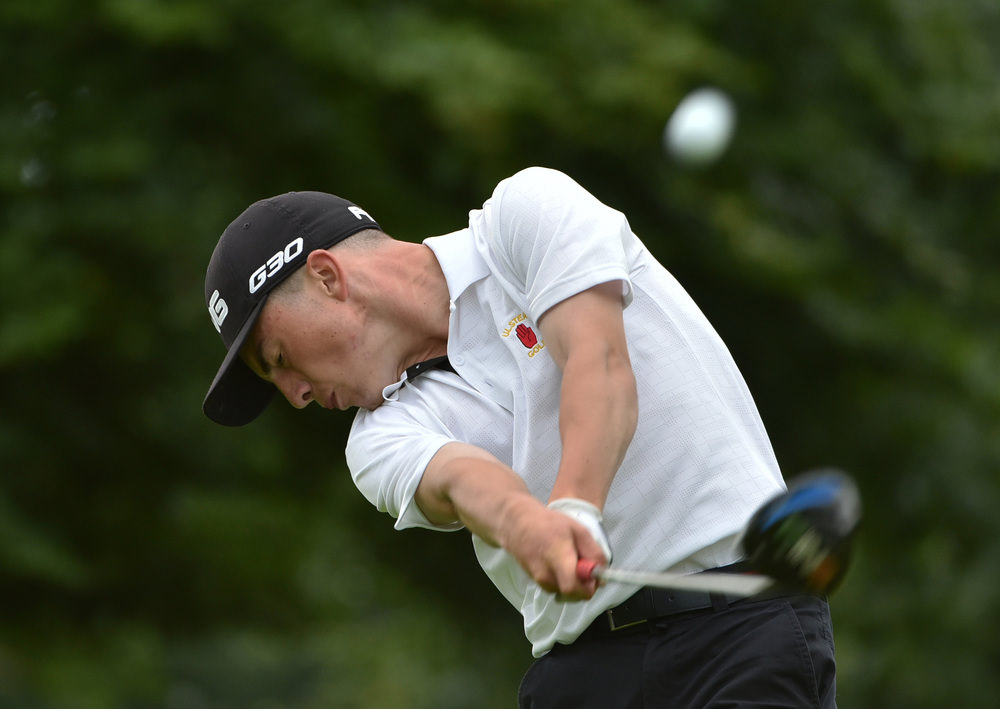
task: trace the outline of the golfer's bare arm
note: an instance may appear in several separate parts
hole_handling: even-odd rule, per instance
[[[538,324],[548,351],[563,373],[559,421],[562,446],[562,457],[557,477],[549,498],[574,497],[584,499],[603,509],[609,489],[631,441],[637,424],[638,398],[625,335],[621,283],[613,281],[589,289],[554,306],[541,317]]]

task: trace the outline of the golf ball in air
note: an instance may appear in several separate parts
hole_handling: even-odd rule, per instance
[[[664,133],[664,142],[668,153],[681,162],[693,164],[707,164],[719,158],[729,145],[735,125],[736,113],[732,100],[721,90],[714,88],[703,88],[690,93],[681,101],[668,121]]]

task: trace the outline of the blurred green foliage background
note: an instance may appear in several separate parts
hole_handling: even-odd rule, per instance
[[[757,399],[786,474],[833,464],[856,474],[866,500],[865,530],[851,576],[834,598],[842,707],[996,707],[1000,699],[1000,484],[1000,334],[1000,5],[984,0],[840,0],[834,3],[602,0],[374,1],[10,0],[0,5],[0,468],[0,707],[35,709],[511,708],[530,654],[516,615],[474,565],[467,533],[397,532],[355,492],[341,454],[351,415],[274,406],[248,429],[213,426],[200,412],[201,399],[223,353],[201,297],[204,268],[222,228],[252,200],[292,189],[330,190],[359,202],[396,237],[413,240],[459,228],[501,178],[533,163],[565,170],[607,203],[627,213],[634,228],[698,300],[731,347]],[[660,148],[664,122],[687,91],[706,84],[727,90],[740,111],[734,144],[717,164],[693,170],[673,162]]]

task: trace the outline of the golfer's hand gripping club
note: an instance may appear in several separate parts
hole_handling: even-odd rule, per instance
[[[612,561],[613,553],[608,539],[603,527],[603,518],[600,510],[593,504],[584,500],[576,498],[559,498],[548,503],[548,508],[562,513],[574,519],[585,527],[600,547],[608,564]]]

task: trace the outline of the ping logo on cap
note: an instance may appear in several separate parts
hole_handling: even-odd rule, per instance
[[[348,206],[348,211],[352,213],[359,221],[364,217],[366,217],[373,222],[375,221],[368,212],[361,208],[355,205],[350,205],[352,206]]]
[[[229,311],[226,301],[220,297],[219,291],[215,290],[211,297],[208,310],[212,321],[217,331],[221,333],[221,327]]]
[[[249,291],[252,295],[262,286],[267,279],[276,275],[285,265],[293,260],[302,253],[304,246],[303,238],[301,236],[294,239],[285,246],[283,250],[277,252],[251,274],[249,281]]]

